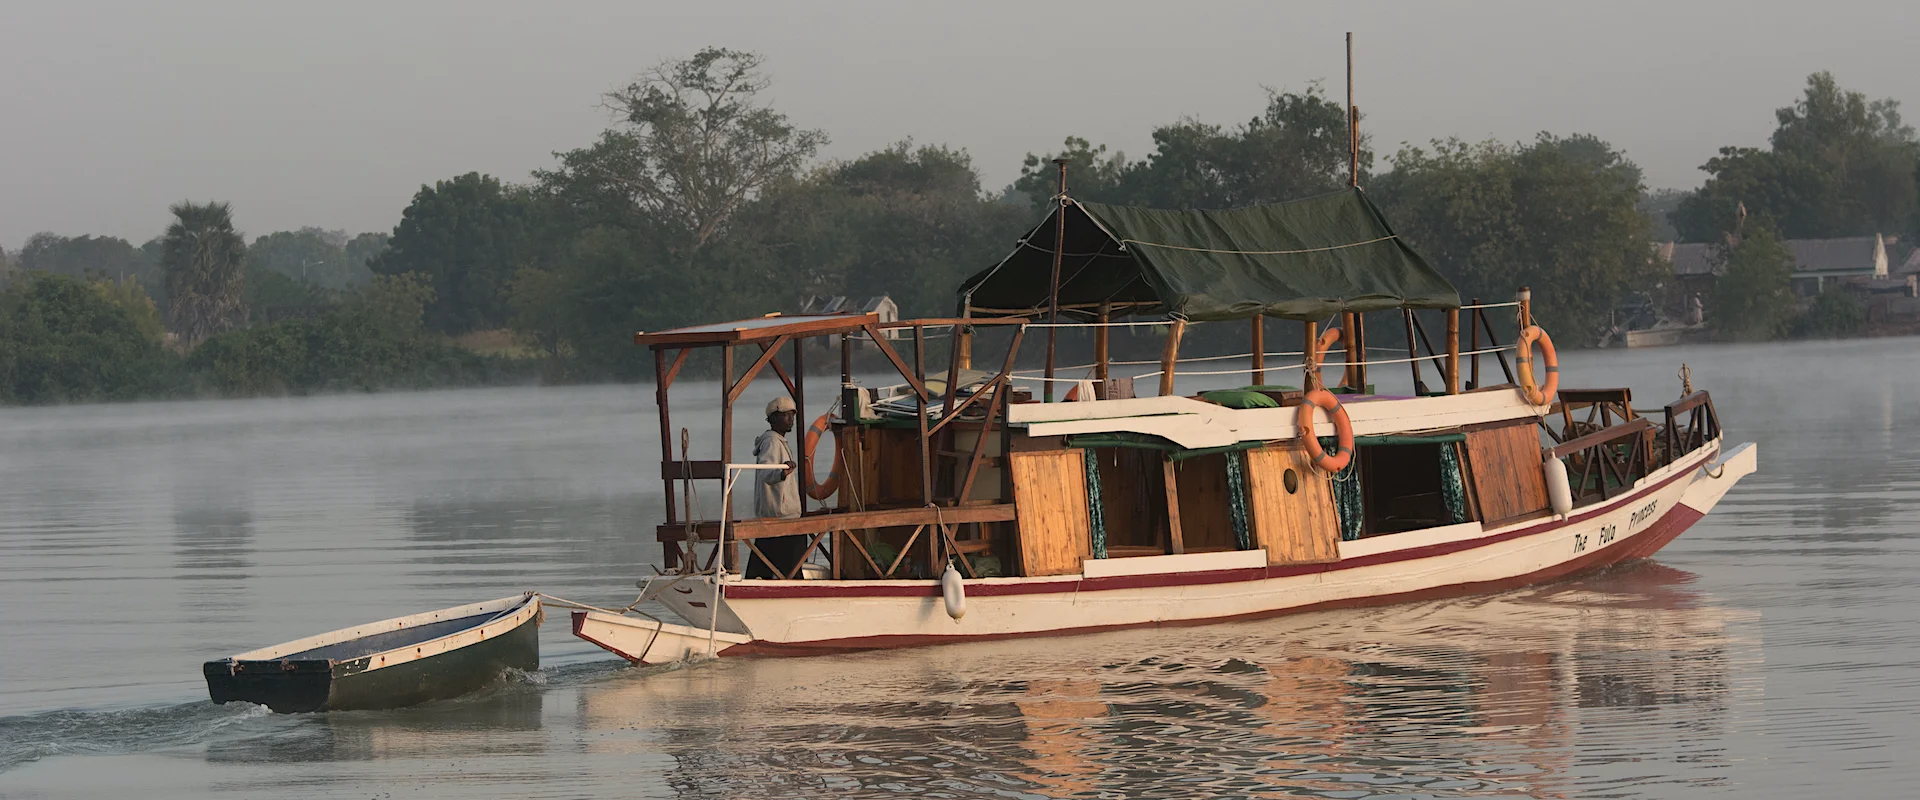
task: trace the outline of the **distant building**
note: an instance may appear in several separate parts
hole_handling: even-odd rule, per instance
[[[1785,244],[1795,260],[1792,282],[1795,293],[1803,295],[1818,294],[1833,284],[1883,280],[1890,274],[1885,236],[1871,236],[1824,239],[1804,239],[1786,240]],[[1709,291],[1714,280],[1724,273],[1724,265],[1718,262],[1713,244],[1668,242],[1658,245],[1657,254],[1671,265],[1672,271],[1689,293]],[[1910,258],[1916,272],[1920,272],[1920,261]]]
[[[1826,239],[1786,240],[1786,244],[1796,260],[1793,280],[1795,292],[1802,295],[1819,294],[1825,290],[1829,283],[1884,279],[1888,276],[1888,259],[1885,238],[1877,234],[1873,236]]]

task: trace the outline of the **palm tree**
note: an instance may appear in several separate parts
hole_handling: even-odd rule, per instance
[[[245,245],[243,236],[233,229],[230,204],[213,202],[198,205],[187,200],[169,207],[176,218],[163,238],[161,259],[172,324],[185,346],[192,347],[214,333],[245,323],[247,312],[243,302]]]

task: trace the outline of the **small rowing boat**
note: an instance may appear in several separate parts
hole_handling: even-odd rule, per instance
[[[203,670],[213,703],[240,701],[262,704],[279,713],[396,708],[463,695],[489,685],[508,669],[538,670],[538,629],[542,614],[539,596],[531,593],[386,620],[329,632],[204,663]]]

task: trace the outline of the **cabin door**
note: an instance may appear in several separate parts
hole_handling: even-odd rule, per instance
[[[1337,562],[1340,527],[1329,476],[1314,468],[1300,445],[1258,448],[1246,451],[1252,523],[1255,539],[1267,552],[1269,565]]]
[[[1080,573],[1083,560],[1091,554],[1091,528],[1084,456],[1081,449],[1057,450],[1009,453],[1015,495],[1019,545],[1023,574],[1029,577]]]

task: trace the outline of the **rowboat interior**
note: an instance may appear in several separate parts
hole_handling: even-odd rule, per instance
[[[1211,621],[1520,586],[1650,555],[1699,519],[1756,463],[1752,444],[1727,449],[1711,395],[1686,383],[1670,402],[1643,404],[1628,387],[1560,388],[1557,358],[1525,288],[1501,302],[1467,301],[1397,235],[1359,189],[1291,203],[1225,211],[1160,211],[1075,202],[1062,191],[1053,210],[1006,258],[961,285],[956,316],[884,322],[873,314],[779,315],[636,335],[654,356],[665,517],[655,526],[665,573],[642,581],[641,601],[658,600],[681,619],[576,611],[575,634],[639,663],[703,655],[788,654]],[[737,460],[735,429],[756,430],[758,407],[739,413],[749,384],[774,378],[812,429],[796,449],[804,513],[787,519],[699,519],[694,498],[724,496],[752,470]],[[673,426],[670,399],[692,352],[718,350],[720,411],[719,441],[694,443]],[[808,362],[838,353],[840,380],[825,397],[807,392]],[[865,387],[855,377],[856,355],[884,362],[899,381]],[[1182,358],[1183,341],[1246,342],[1236,355]],[[1091,340],[1089,364],[1057,365],[1063,342]],[[1374,379],[1407,369],[1411,392],[1381,394]],[[1369,330],[1390,341],[1391,347],[1369,347]],[[1112,352],[1122,336],[1134,360]],[[1158,353],[1139,358],[1144,335]]]

